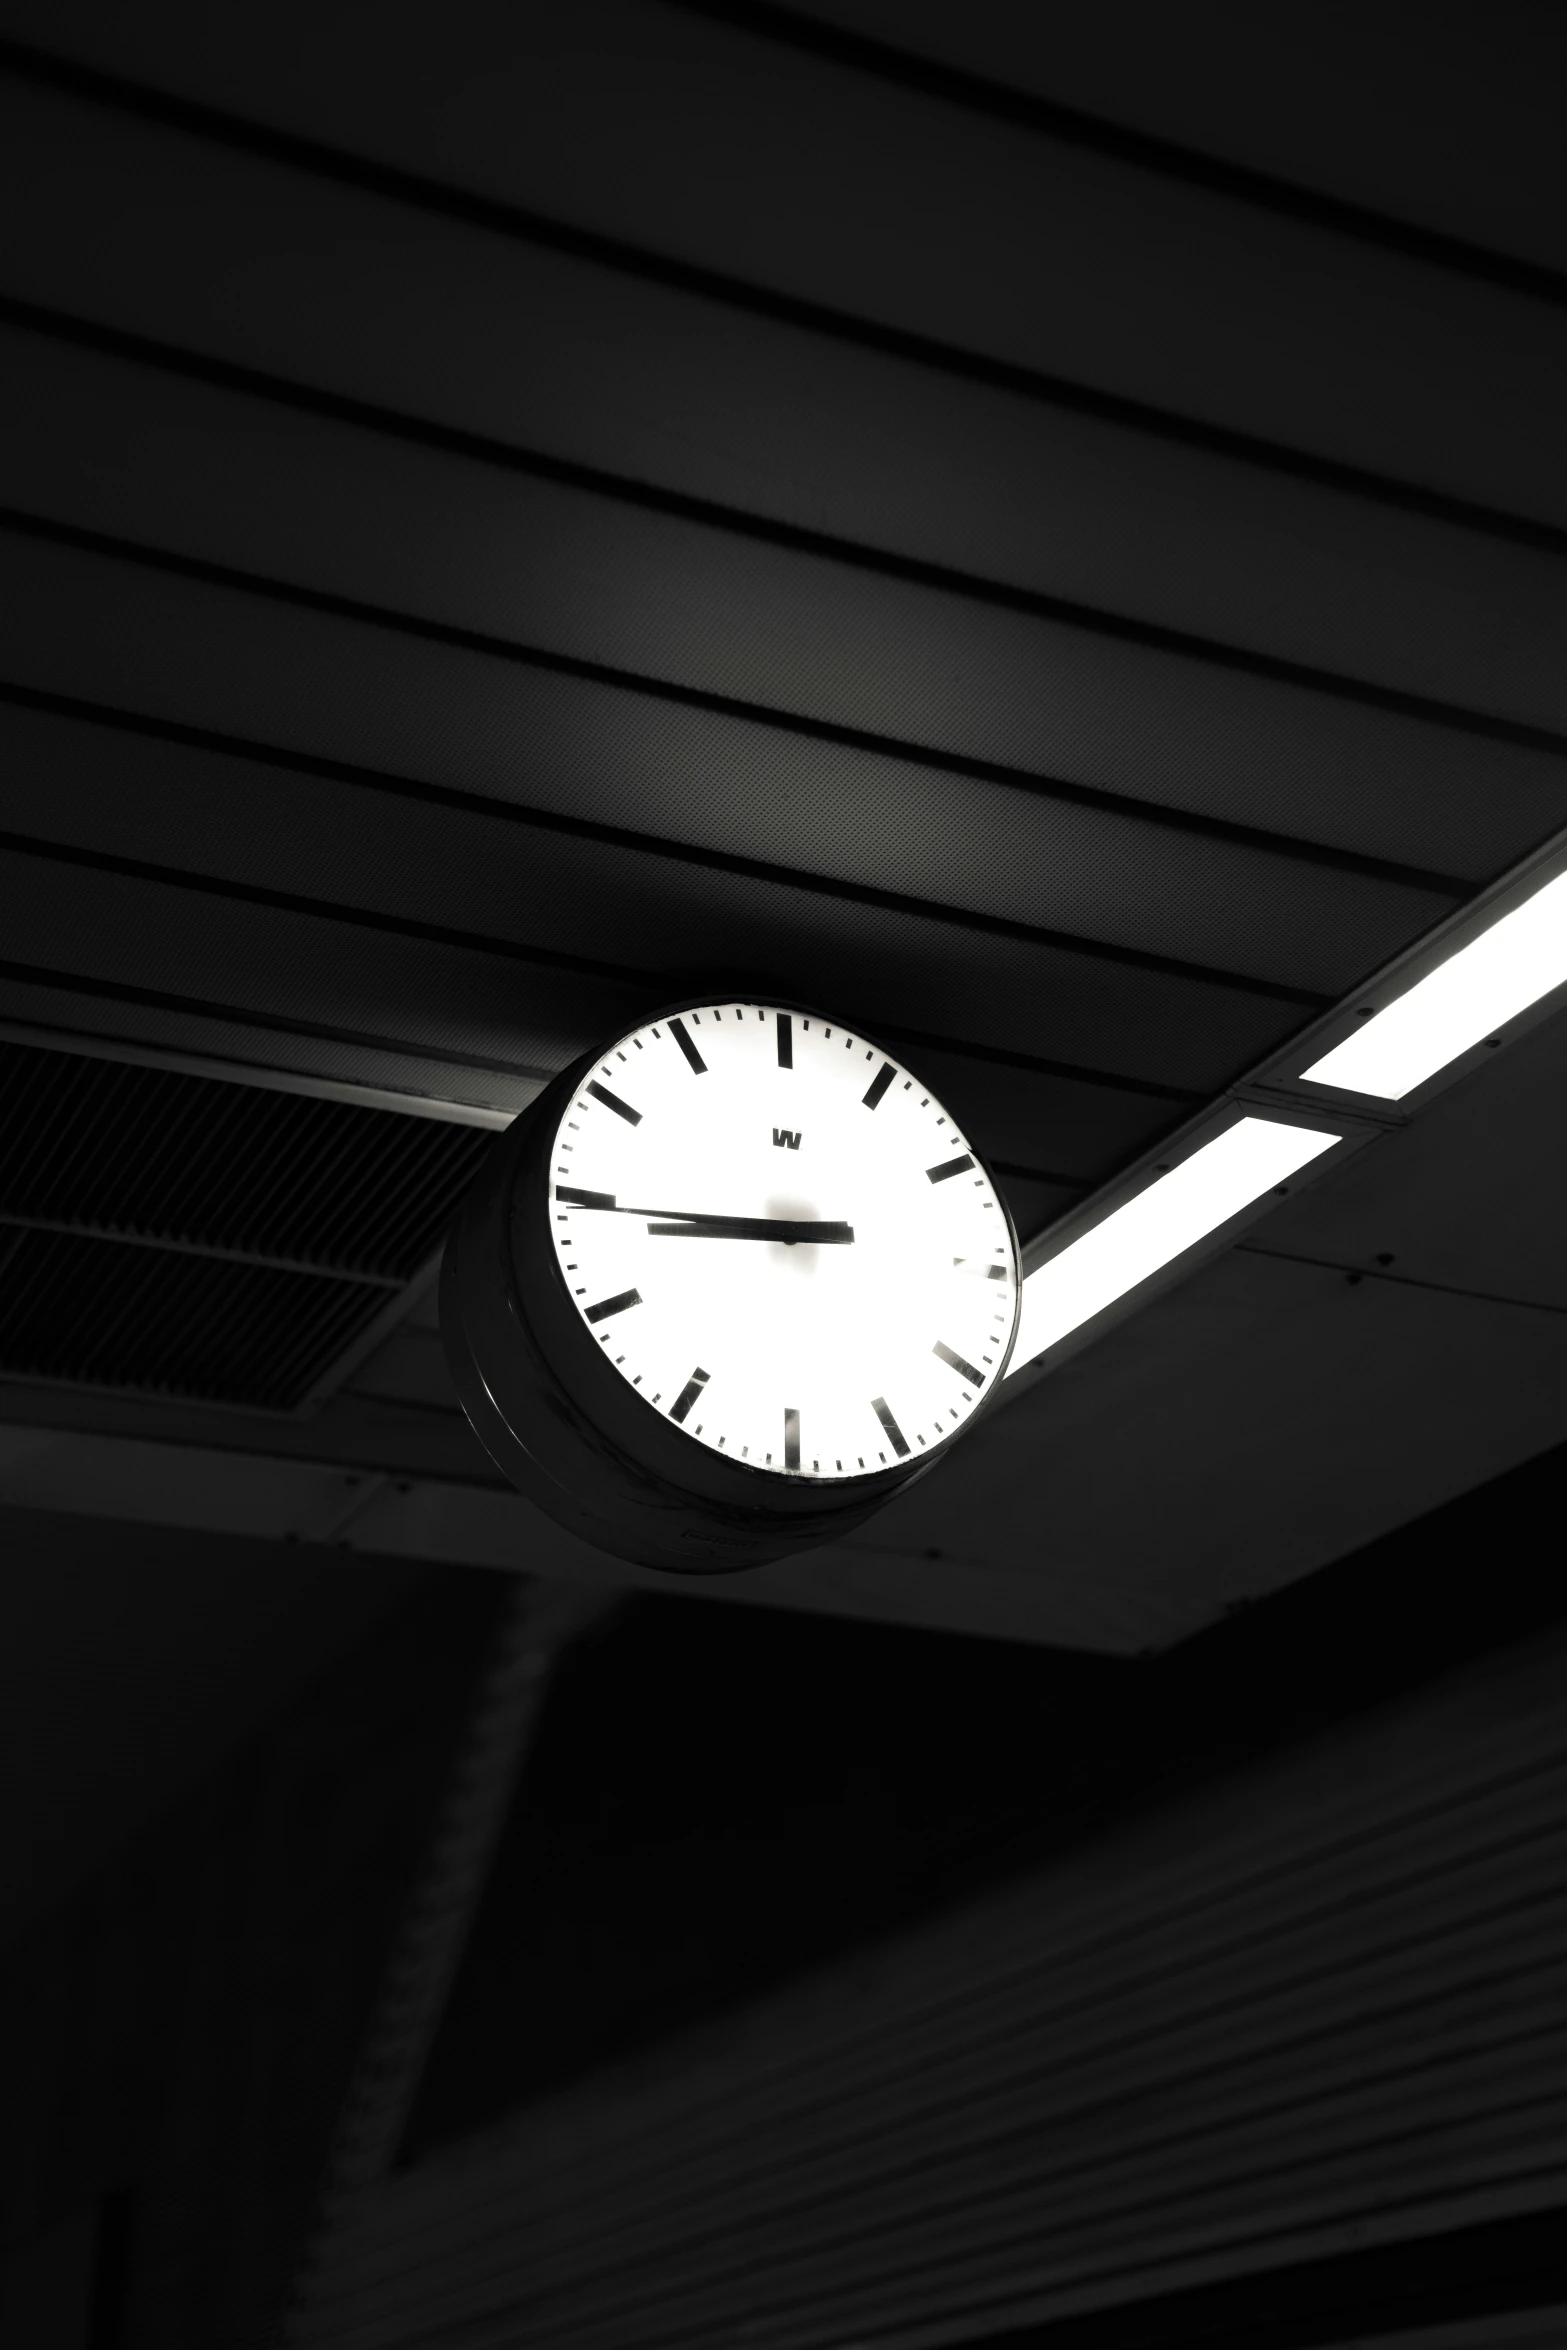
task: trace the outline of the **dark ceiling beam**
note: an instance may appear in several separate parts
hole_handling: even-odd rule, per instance
[[[202,103],[172,96],[107,71],[58,58],[14,40],[0,39],[0,72],[353,189],[816,335],[1071,413],[1122,425],[1167,441],[1524,545],[1562,553],[1565,532],[1520,515],[1182,413],[769,287],[441,182],[419,173],[368,160]]]

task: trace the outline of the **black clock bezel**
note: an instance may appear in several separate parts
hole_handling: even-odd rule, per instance
[[[613,1044],[583,1056],[546,1088],[506,1131],[454,1223],[442,1279],[441,1323],[453,1372],[467,1415],[499,1467],[558,1522],[608,1554],[669,1572],[731,1572],[837,1539],[935,1467],[992,1406],[1010,1361],[1017,1317],[988,1392],[954,1434],[931,1450],[883,1469],[831,1479],[799,1479],[726,1457],[672,1422],[623,1378],[584,1325],[559,1259],[552,1212],[553,1142],[569,1102]],[[715,992],[650,1011],[638,1026],[748,998]],[[974,1152],[1004,1216],[1015,1268],[1021,1262],[1014,1222],[982,1154]],[[769,996],[763,1008],[835,1025],[815,1008]]]

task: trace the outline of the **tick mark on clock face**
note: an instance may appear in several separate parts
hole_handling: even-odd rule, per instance
[[[883,1397],[872,1398],[872,1407],[898,1458],[908,1457],[910,1449],[899,1425]]]
[[[707,1072],[707,1064],[690,1035],[683,1021],[677,1016],[669,1021],[668,1025],[678,1044],[693,1074],[701,1075]]]
[[[965,1153],[926,1170],[929,1181],[933,1184],[941,1183],[971,1168],[975,1164],[971,1153]]]
[[[641,1123],[642,1113],[634,1109],[608,1087],[595,1079],[587,1087],[587,1093],[628,1123],[634,1125]]]
[[[941,1341],[937,1341],[932,1350],[935,1355],[976,1387],[984,1383],[985,1374]]]
[[[874,1111],[878,1106],[893,1082],[896,1073],[893,1064],[884,1061],[881,1069],[863,1096],[863,1106]]]
[[[777,1063],[780,1068],[793,1069],[792,1033],[792,1017],[784,1012],[777,1015],[776,1029],[777,1035]]]
[[[683,1423],[710,1376],[705,1369],[697,1367],[669,1409],[670,1418]]]
[[[596,1324],[643,1302],[640,1291],[634,1287],[603,1300],[586,1310],[586,1319],[591,1324]]]
[[[786,1469],[798,1471],[800,1465],[800,1411],[796,1408],[786,1407],[784,1413],[784,1452]]]

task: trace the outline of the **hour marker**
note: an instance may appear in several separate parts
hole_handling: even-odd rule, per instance
[[[879,1072],[863,1096],[863,1106],[875,1110],[894,1080],[895,1070],[891,1062],[884,1062]]]
[[[602,1301],[586,1311],[586,1319],[591,1324],[596,1324],[642,1302],[640,1292],[634,1287]]]
[[[872,1407],[899,1458],[906,1457],[910,1449],[897,1422],[883,1397],[872,1398]]]
[[[784,1452],[786,1469],[798,1471],[800,1467],[800,1414],[797,1408],[786,1408],[784,1414]]]
[[[556,1200],[564,1204],[591,1208],[612,1210],[616,1207],[615,1195],[592,1191],[564,1184],[556,1184]]]
[[[972,1154],[966,1153],[926,1170],[929,1181],[933,1184],[940,1183],[972,1167],[974,1163]]]
[[[668,1025],[691,1069],[694,1074],[706,1073],[707,1065],[681,1019],[676,1017],[670,1020]]]
[[[780,1013],[777,1018],[777,1059],[779,1068],[793,1069],[792,1039],[792,1020],[789,1014]]]
[[[985,1374],[938,1340],[931,1351],[976,1387],[984,1383]]]
[[[992,1265],[987,1268],[987,1276],[994,1280],[1005,1280],[1007,1276],[1007,1271],[1004,1265]]]
[[[669,1409],[669,1416],[678,1422],[683,1422],[710,1375],[698,1366]]]
[[[603,1105],[632,1125],[640,1123],[641,1114],[599,1081],[595,1080],[588,1083],[587,1092]]]

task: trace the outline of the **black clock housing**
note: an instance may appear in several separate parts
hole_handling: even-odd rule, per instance
[[[701,1575],[738,1571],[839,1539],[934,1466],[942,1454],[917,1455],[884,1469],[826,1482],[770,1474],[699,1444],[628,1385],[593,1343],[571,1298],[555,1247],[550,1213],[554,1138],[567,1108],[602,1058],[594,1052],[563,1072],[501,1135],[450,1228],[441,1277],[440,1320],[445,1351],[465,1414],[494,1461],[512,1483],[564,1529],[608,1555],[652,1569]]]

